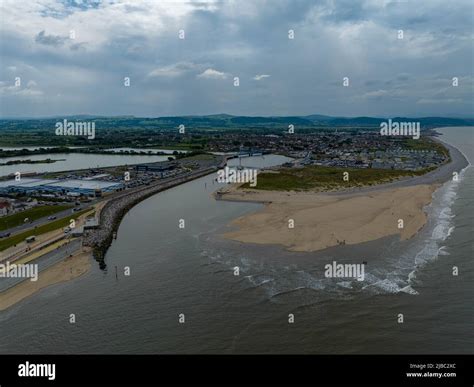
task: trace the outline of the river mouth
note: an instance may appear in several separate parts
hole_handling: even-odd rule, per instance
[[[436,341],[423,339],[423,353],[435,353],[447,348],[455,336],[465,331],[468,327],[456,322],[459,308],[465,303],[452,288],[454,283],[444,280],[444,300],[432,292],[434,281],[444,276],[445,265],[439,268],[428,262],[413,279],[410,275],[414,268],[416,254],[412,253],[435,228],[430,225],[410,241],[400,242],[394,237],[352,246],[339,246],[314,253],[293,253],[275,245],[254,245],[225,240],[220,236],[233,219],[260,209],[262,204],[216,201],[211,194],[219,187],[212,174],[159,193],[134,206],[123,218],[115,240],[106,254],[107,270],[103,271],[95,264],[88,275],[71,282],[52,287],[0,314],[0,324],[7,324],[20,340],[4,339],[0,351],[11,353],[339,353],[417,353],[420,349],[420,335],[429,320],[447,327]],[[366,282],[324,278],[324,264],[333,260],[339,262],[366,261]],[[79,324],[75,330],[58,320],[51,323],[51,316],[65,316],[77,312]],[[396,318],[402,312],[410,321],[401,334]],[[35,311],[36,332],[31,332],[27,316],[30,309]],[[469,342],[457,342],[456,353],[469,353]],[[296,323],[289,330],[288,317],[294,314]],[[186,219],[185,229],[176,228],[180,219]],[[185,314],[186,324],[180,325],[177,317]],[[239,276],[234,274],[236,265],[240,268]],[[127,266],[130,270],[129,277],[124,274]]]

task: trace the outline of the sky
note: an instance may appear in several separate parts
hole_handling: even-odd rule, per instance
[[[196,1],[130,0],[0,0],[0,117],[40,117],[78,114],[147,116],[200,115],[226,113],[235,115],[272,116],[319,114],[337,116],[434,116],[473,117],[474,65],[473,33],[474,3],[470,0],[359,0],[200,0]]]

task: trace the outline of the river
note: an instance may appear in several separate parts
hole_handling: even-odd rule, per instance
[[[261,204],[217,201],[210,196],[219,186],[210,175],[160,193],[138,204],[124,217],[115,240],[106,255],[107,271],[101,271],[96,263],[88,274],[75,280],[46,289],[6,311],[0,313],[0,328],[4,333],[0,342],[0,353],[423,353],[471,353],[474,343],[472,333],[474,317],[472,299],[474,268],[472,258],[473,211],[473,200],[472,168],[468,168],[458,183],[449,182],[437,194],[429,211],[431,222],[415,237],[404,244],[392,238],[351,246],[340,246],[315,253],[288,252],[277,246],[249,245],[222,239],[220,235],[234,218],[259,209]],[[325,263],[350,261],[367,260],[366,277],[371,286],[361,287],[354,283],[325,278],[321,275]],[[455,145],[465,144],[472,139],[472,132],[461,129],[447,132],[444,140]],[[278,156],[244,158],[246,166],[274,165],[286,161]],[[461,275],[452,276],[452,265],[458,265]],[[70,313],[76,314],[76,325],[69,324]],[[295,323],[288,324],[289,313],[295,315]],[[399,313],[404,314],[404,324],[397,323]],[[132,273],[127,277],[122,272],[127,265]],[[442,213],[448,223],[436,222]],[[472,144],[465,154],[472,160]],[[181,218],[185,221],[185,229],[177,227]],[[184,314],[185,324],[179,324],[179,314]],[[240,267],[240,275],[234,275],[235,266]],[[120,273],[116,280],[115,265]]]
[[[56,160],[60,160],[53,163],[4,165],[0,166],[0,176],[5,176],[18,171],[22,173],[31,172],[43,173],[50,172],[56,172],[81,169],[107,167],[121,165],[129,165],[152,162],[163,161],[167,161],[169,156],[145,155],[125,155],[119,154],[115,155],[99,154],[65,153],[53,153],[49,154],[45,154],[22,156],[0,158],[0,163],[5,163],[12,160],[43,160],[47,159]]]

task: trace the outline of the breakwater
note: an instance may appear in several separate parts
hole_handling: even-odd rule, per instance
[[[110,199],[103,208],[100,214],[99,227],[96,229],[87,231],[84,236],[83,241],[83,246],[88,246],[92,248],[94,257],[99,263],[101,269],[105,269],[106,265],[104,260],[106,251],[112,243],[113,235],[117,230],[124,215],[134,206],[145,199],[160,192],[206,175],[216,171],[217,167],[213,166],[191,173],[165,181],[161,181],[149,186],[135,190],[126,192],[122,195]]]

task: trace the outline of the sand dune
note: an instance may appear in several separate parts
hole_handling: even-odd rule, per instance
[[[431,202],[432,194],[438,185],[417,185],[413,186],[382,190],[363,194],[331,195],[321,193],[301,192],[283,192],[248,190],[243,190],[232,187],[229,192],[222,196],[223,200],[259,201],[267,203],[263,209],[255,213],[238,218],[231,225],[236,226],[238,230],[225,233],[224,237],[237,241],[264,244],[280,244],[293,251],[316,251],[343,243],[354,244],[375,240],[390,235],[400,235],[401,240],[411,238],[427,222],[423,207]],[[294,228],[289,228],[289,219],[294,219]],[[403,228],[398,229],[399,219],[403,219]]]

